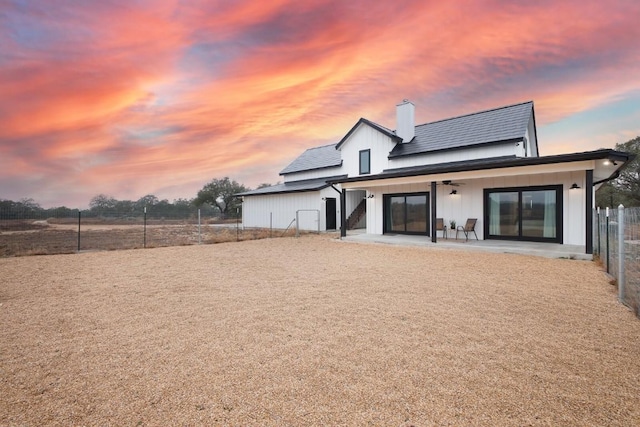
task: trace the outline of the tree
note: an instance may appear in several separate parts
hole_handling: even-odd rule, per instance
[[[596,194],[596,205],[601,206],[617,207],[620,203],[626,207],[635,206],[640,206],[640,136],[623,143],[619,143],[615,145],[615,150],[631,153],[637,156],[631,161],[620,171],[620,175],[615,179],[602,185]]]
[[[206,203],[217,207],[220,211],[224,219],[229,212],[235,212],[236,208],[240,206],[241,202],[235,195],[249,190],[245,186],[226,177],[222,179],[214,179],[208,183],[198,192],[197,196],[194,200],[194,204],[199,207]]]
[[[89,203],[90,209],[94,214],[99,215],[104,215],[111,212],[115,211],[116,206],[118,202],[115,198],[104,194],[100,194],[93,197]]]

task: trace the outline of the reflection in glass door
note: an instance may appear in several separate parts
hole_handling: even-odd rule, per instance
[[[518,192],[494,192],[489,194],[489,234],[495,236],[519,236],[519,225],[518,202],[519,196]]]
[[[562,243],[562,186],[547,186],[541,187],[490,189],[485,189],[485,234],[488,238],[555,242]]]
[[[397,194],[384,196],[384,228],[383,232],[429,235],[430,222],[429,219],[429,193],[414,193],[412,194]]]

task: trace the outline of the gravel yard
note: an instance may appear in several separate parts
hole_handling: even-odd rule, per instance
[[[0,259],[0,426],[46,425],[268,425],[381,425],[385,426],[500,425],[640,426],[640,321],[628,309],[616,302],[616,290],[593,262],[423,248],[345,243],[323,235],[221,244]]]

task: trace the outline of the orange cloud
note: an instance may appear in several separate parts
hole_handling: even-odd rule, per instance
[[[640,89],[636,76],[640,73],[640,30],[634,19],[640,12],[637,2],[606,4],[599,2],[508,3],[489,1],[460,4],[421,1],[381,2],[315,0],[311,2],[193,1],[164,0],[134,2],[88,2],[52,9],[37,0],[24,7],[14,4],[0,6],[0,119],[0,183],[10,182],[12,198],[32,197],[64,200],[63,187],[75,187],[74,203],[85,204],[97,192],[111,193],[110,187],[133,199],[158,189],[176,192],[191,188],[191,193],[159,197],[191,197],[209,179],[226,175],[245,177],[249,185],[278,180],[277,172],[308,146],[337,141],[362,116],[394,128],[396,103],[406,97],[417,104],[417,121],[424,122],[530,99],[535,100],[538,128],[566,120],[577,113],[597,109]],[[554,136],[553,144],[570,151],[572,144]]]

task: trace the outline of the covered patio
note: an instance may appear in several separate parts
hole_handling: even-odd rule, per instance
[[[363,230],[349,230],[346,237],[342,237],[342,241],[349,242],[427,247],[442,249],[502,253],[508,253],[528,255],[550,258],[557,258],[583,260],[593,260],[593,255],[585,253],[585,247],[580,245],[573,245],[550,243],[515,241],[493,240],[477,240],[473,237],[466,241],[461,232],[455,240],[455,232],[446,239],[438,236],[437,243],[433,243],[430,237],[418,235],[392,234],[377,235],[373,234],[368,234]]]

